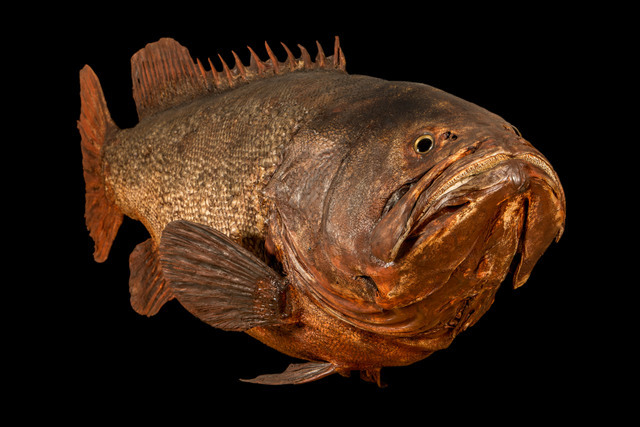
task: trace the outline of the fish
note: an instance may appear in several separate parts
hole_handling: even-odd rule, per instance
[[[174,39],[162,38],[145,46],[131,57],[132,90],[139,122],[131,128],[119,128],[111,117],[99,79],[88,64],[80,70],[80,116],[78,120],[85,185],[85,219],[97,263],[105,261],[125,215],[143,224],[150,237],[136,246],[129,258],[130,305],[139,315],[152,316],[174,298],[188,312],[214,328],[245,333],[285,355],[299,360],[280,373],[268,373],[241,381],[272,385],[308,383],[333,374],[348,376],[357,371],[362,379],[382,386],[381,368],[414,364],[443,349],[488,311],[501,284],[510,278],[515,289],[525,284],[546,249],[564,233],[567,203],[561,182],[550,162],[509,121],[477,105],[424,83],[388,80],[349,73],[338,36],[328,56],[318,42],[315,58],[300,44],[298,57],[284,44],[279,58],[266,41],[263,59],[249,46],[250,62],[245,65],[233,51],[235,64],[231,68],[219,54],[219,62],[194,60],[188,50]]]

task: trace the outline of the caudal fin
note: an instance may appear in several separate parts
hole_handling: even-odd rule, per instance
[[[86,190],[85,213],[86,224],[90,234],[95,243],[94,258],[98,263],[106,260],[113,241],[122,222],[123,214],[115,204],[108,199],[105,190],[101,159],[101,148],[110,135],[118,129],[110,116],[99,80],[93,71],[89,66],[85,66],[80,72],[80,85],[81,111],[78,126],[81,136],[81,146],[83,157],[83,167]]]

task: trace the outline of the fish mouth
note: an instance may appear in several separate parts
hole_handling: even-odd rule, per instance
[[[392,193],[382,213],[381,218],[372,235],[372,255],[385,263],[395,262],[410,250],[418,240],[424,239],[431,223],[446,223],[446,219],[455,215],[462,215],[481,199],[483,195],[497,188],[510,185],[514,194],[526,191],[534,179],[551,190],[555,197],[564,207],[564,195],[557,175],[547,160],[534,149],[527,147],[513,152],[497,149],[480,153],[465,151],[445,163],[431,169],[417,180],[405,184]]]
[[[547,184],[556,193],[556,197],[560,198],[557,189],[562,189],[557,175],[548,162],[540,155],[529,152],[511,154],[497,153],[490,156],[478,159],[464,165],[458,170],[453,171],[453,176],[442,177],[435,182],[432,189],[421,194],[414,206],[413,213],[408,224],[408,236],[420,235],[425,226],[436,218],[451,215],[473,203],[476,195],[497,186],[504,185],[511,185],[517,194],[529,188],[530,179],[538,179]]]

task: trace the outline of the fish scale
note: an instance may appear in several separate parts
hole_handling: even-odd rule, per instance
[[[246,94],[233,92],[233,96],[222,95],[202,102],[195,106],[176,108],[144,120],[135,128],[123,130],[115,142],[105,147],[103,160],[110,171],[106,181],[114,192],[118,204],[127,215],[148,223],[154,241],[158,242],[164,226],[174,219],[186,219],[206,224],[239,240],[263,239],[265,215],[261,191],[277,166],[287,137],[300,122],[304,112],[293,108],[286,111],[269,108],[270,99],[255,98],[261,101],[253,104],[244,101]],[[259,123],[255,112],[260,112]],[[204,211],[201,203],[208,207]],[[140,153],[154,153],[146,156]]]

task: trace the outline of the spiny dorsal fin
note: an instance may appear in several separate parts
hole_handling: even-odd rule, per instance
[[[236,53],[232,52],[236,63],[231,69],[219,55],[222,68],[220,72],[208,58],[209,70],[205,70],[199,59],[194,62],[187,49],[171,38],[163,38],[156,42],[149,44],[134,55],[131,60],[132,65],[133,94],[140,119],[208,93],[228,90],[255,80],[291,72],[321,69],[345,71],[346,61],[339,43],[339,38],[335,36],[334,54],[327,57],[317,41],[318,52],[314,62],[305,47],[298,45],[302,54],[296,59],[287,46],[283,44],[288,59],[280,63],[269,46],[265,41],[266,51],[269,59],[262,61],[250,47],[251,60],[248,66],[242,63]]]

